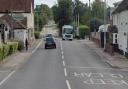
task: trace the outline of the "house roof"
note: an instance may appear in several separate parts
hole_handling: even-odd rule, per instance
[[[9,12],[11,11],[16,12],[14,11],[18,12],[16,11],[20,12],[18,11],[27,12],[31,12],[31,4],[34,10],[34,0],[0,0],[0,12],[2,13],[3,12],[4,13],[8,11]]]
[[[119,13],[125,10],[128,10],[128,0],[123,0],[118,6],[113,13],[114,14]]]
[[[27,18],[22,19],[24,20],[18,21],[14,20],[11,16],[6,14],[7,15],[5,15],[1,17],[0,16],[0,20],[6,22],[8,24],[9,24],[10,27],[13,26],[13,29],[23,29],[27,28]]]

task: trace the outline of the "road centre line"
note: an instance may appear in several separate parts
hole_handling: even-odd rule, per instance
[[[64,55],[64,53],[65,52],[61,51],[61,54]]]
[[[67,71],[65,67],[64,70],[65,77],[67,77]]]
[[[72,89],[71,88],[70,84],[68,80],[66,80],[66,83],[68,87],[68,89]]]
[[[63,61],[63,65],[65,68],[66,65],[64,59]]]
[[[64,55],[62,55],[62,59],[64,59]]]
[[[16,71],[12,71],[11,73],[0,82],[0,86],[6,82]]]

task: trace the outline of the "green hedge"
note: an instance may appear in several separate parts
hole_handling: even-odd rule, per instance
[[[6,44],[0,44],[0,61],[1,61],[7,56],[14,53],[18,50],[18,42],[9,42]]]
[[[9,46],[9,54],[11,54],[15,53],[18,49],[18,42],[9,42],[7,43]]]
[[[40,32],[38,31],[37,30],[34,34],[36,39],[39,39],[40,37]]]
[[[9,55],[10,46],[8,45],[3,45],[3,58],[4,58]]]
[[[88,26],[84,25],[80,25],[79,30],[79,37],[83,39],[85,38],[85,36],[89,34],[89,30]]]
[[[22,41],[18,41],[18,50],[21,51],[24,49],[24,42]]]
[[[3,58],[3,45],[1,43],[0,48],[0,62]]]

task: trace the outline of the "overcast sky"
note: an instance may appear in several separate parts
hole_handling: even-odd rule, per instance
[[[35,0],[35,4],[38,5],[36,4],[40,5],[41,3],[49,5],[50,7],[57,3],[57,0]],[[113,3],[119,1],[123,1],[121,0],[106,0],[108,5],[113,6]],[[79,0],[85,3],[89,2],[89,0]],[[90,0],[92,2],[95,0]],[[103,1],[104,1],[105,0],[103,0]]]

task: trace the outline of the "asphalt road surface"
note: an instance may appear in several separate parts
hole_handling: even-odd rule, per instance
[[[10,74],[10,76],[2,83],[0,83],[0,89],[128,89],[128,71],[115,68],[111,68],[108,64],[103,61],[106,59],[101,59],[93,50],[83,43],[85,42],[81,40],[66,41],[62,41],[59,39],[57,39],[57,49],[49,49],[45,50],[42,44],[38,49],[32,56],[28,62],[20,69],[14,73]]]

